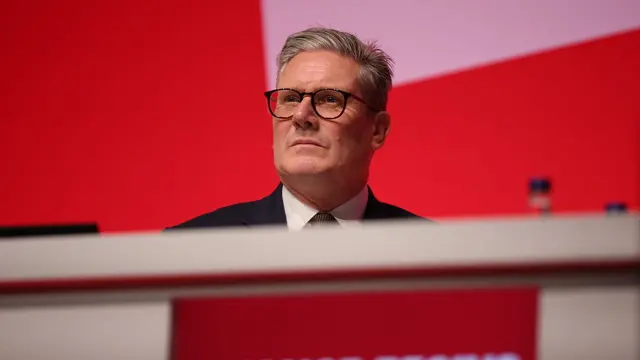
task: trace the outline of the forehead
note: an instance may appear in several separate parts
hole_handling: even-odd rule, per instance
[[[347,91],[357,91],[357,78],[360,66],[352,59],[330,51],[305,51],[295,56],[284,68],[279,77],[278,87],[286,87],[293,88],[304,91],[310,91],[320,88],[335,88]]]

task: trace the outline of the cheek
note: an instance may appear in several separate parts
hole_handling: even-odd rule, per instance
[[[274,148],[284,147],[283,146],[286,142],[288,127],[283,123],[274,123],[273,128],[273,142]]]
[[[339,137],[339,141],[343,147],[351,149],[351,151],[360,152],[356,149],[364,149],[370,146],[371,138],[370,130],[367,123],[361,122],[351,124],[344,128]]]
[[[349,127],[344,127],[338,131],[332,133],[332,137],[331,157],[336,161],[343,164],[352,163],[364,157],[368,152],[370,141],[366,139],[366,133],[363,132],[362,126],[347,126]]]

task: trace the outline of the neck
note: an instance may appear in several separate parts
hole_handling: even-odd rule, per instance
[[[281,181],[296,198],[303,203],[319,211],[328,212],[347,202],[358,194],[367,183],[367,175],[357,181],[324,181],[315,176],[310,176],[306,179],[298,177],[295,180],[285,176],[281,176]]]

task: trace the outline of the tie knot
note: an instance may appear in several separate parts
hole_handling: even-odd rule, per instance
[[[316,214],[309,220],[309,221],[305,227],[317,227],[330,224],[333,225],[338,224],[337,220],[332,214],[324,212],[320,212]]]

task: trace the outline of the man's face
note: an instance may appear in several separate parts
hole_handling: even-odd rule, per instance
[[[353,173],[360,173],[367,171],[372,154],[384,141],[388,127],[388,121],[385,127],[380,128],[380,116],[371,113],[364,104],[352,98],[347,99],[345,112],[336,119],[327,120],[319,117],[313,110],[311,96],[307,95],[297,106],[291,119],[273,118],[274,152],[274,159],[277,170],[282,175],[307,175],[328,174],[334,177],[348,177]],[[311,92],[321,89],[340,89],[363,99],[357,80],[359,65],[353,60],[329,51],[312,51],[299,53],[287,64],[279,77],[278,88],[290,88],[302,92]],[[389,117],[382,116],[383,123]]]

